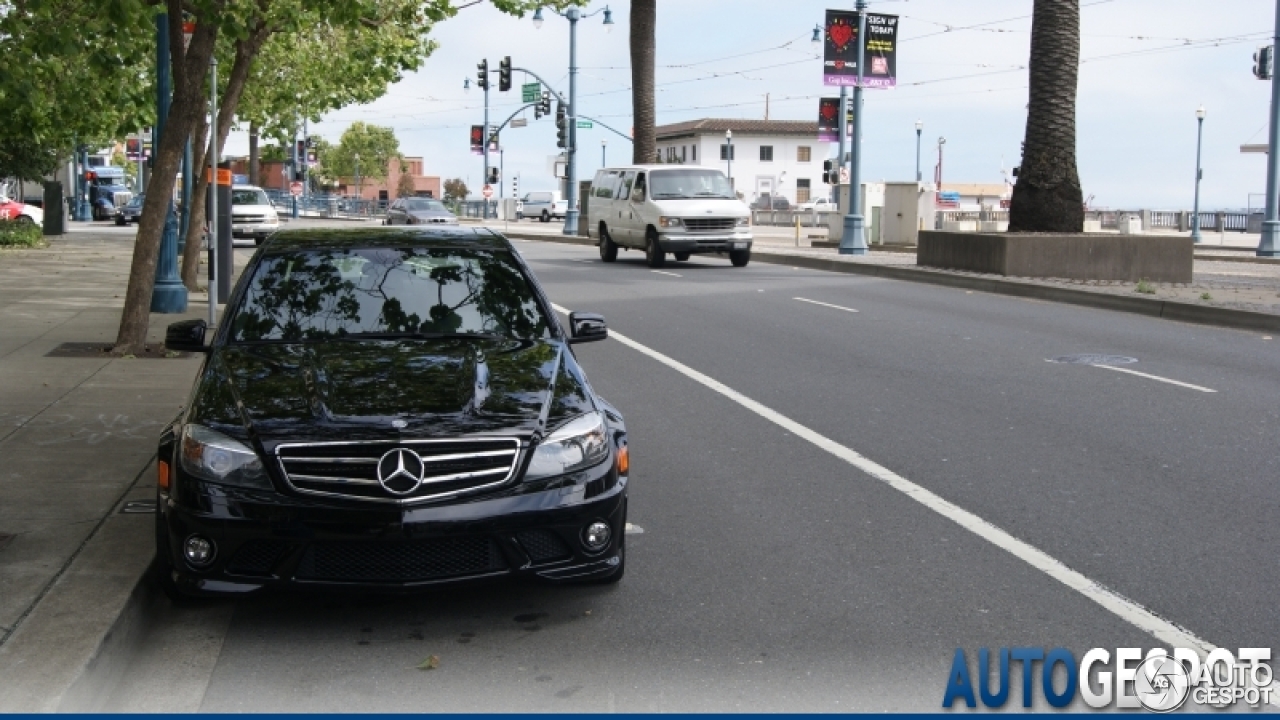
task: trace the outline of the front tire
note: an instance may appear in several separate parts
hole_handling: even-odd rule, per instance
[[[618,253],[618,247],[612,240],[605,225],[601,222],[600,229],[600,238],[599,251],[601,260],[606,263],[612,263],[616,261]]]
[[[543,223],[550,223],[551,217],[548,211],[545,210],[541,212],[540,221]]]
[[[746,267],[750,260],[751,254],[749,249],[747,250],[740,250],[730,251],[729,255],[731,262],[734,267]]]
[[[661,249],[659,239],[657,234],[654,230],[650,229],[646,235],[646,244],[645,248],[646,260],[648,267],[656,269],[665,266],[665,254]]]

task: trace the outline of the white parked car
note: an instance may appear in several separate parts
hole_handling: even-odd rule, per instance
[[[236,185],[231,188],[232,238],[253,238],[256,244],[261,245],[267,236],[278,230],[280,225],[276,209],[264,191],[259,187],[248,185]]]
[[[649,267],[662,267],[668,252],[681,262],[696,253],[727,253],[735,268],[748,265],[753,240],[748,206],[738,198],[725,174],[717,169],[688,166],[653,165],[601,169],[594,178],[588,203],[589,233],[599,246],[602,260],[613,263],[619,248],[643,248]]]
[[[522,219],[526,217],[539,219],[543,222],[549,222],[553,219],[563,219],[568,209],[568,202],[559,198],[559,193],[545,192],[529,192],[521,199],[517,206],[517,219]]]
[[[836,203],[832,202],[829,198],[821,197],[804,203],[800,203],[794,208],[798,211],[807,212],[836,212],[838,208]]]

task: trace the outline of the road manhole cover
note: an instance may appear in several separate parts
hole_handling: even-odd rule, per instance
[[[15,536],[11,534],[0,533],[0,550],[4,549]]]
[[[1063,364],[1106,365],[1114,365],[1131,364],[1139,361],[1135,358],[1115,355],[1093,354],[1077,354],[1054,357],[1048,362]]]

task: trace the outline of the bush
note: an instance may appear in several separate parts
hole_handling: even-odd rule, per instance
[[[39,247],[43,245],[42,231],[40,227],[32,222],[7,221],[0,221],[0,247]]]

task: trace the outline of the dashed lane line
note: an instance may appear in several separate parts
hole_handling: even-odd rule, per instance
[[[1216,390],[1167,378],[1115,366],[1102,364],[1092,364],[1091,366],[1128,374],[1162,382],[1186,388],[1204,393],[1216,393]]]
[[[842,306],[827,303],[799,297],[795,297],[793,300],[799,301],[811,304],[844,311],[852,313],[859,313],[859,310]]]

